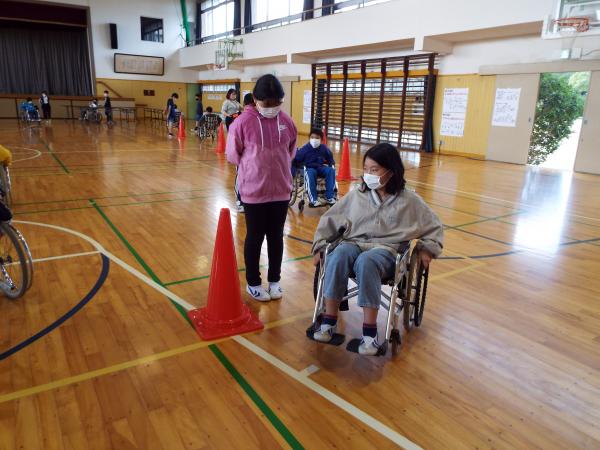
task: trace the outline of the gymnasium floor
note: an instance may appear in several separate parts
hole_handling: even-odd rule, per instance
[[[219,208],[231,207],[239,267],[243,269],[244,218],[234,210],[233,167],[190,134],[183,143],[167,139],[163,130],[143,125],[118,125],[113,128],[57,120],[42,130],[19,130],[15,121],[0,121],[0,143],[14,151],[13,177],[15,225],[25,236],[37,261],[33,286],[22,300],[0,299],[0,449],[162,448],[167,449],[237,448],[408,448],[447,449],[478,448],[600,448],[600,177],[452,157],[403,152],[409,185],[428,201],[446,225],[444,256],[432,265],[424,324],[403,337],[402,349],[396,359],[359,357],[340,348],[308,342],[303,331],[310,323],[313,304],[310,241],[322,210],[290,210],[287,222],[282,284],[286,290],[284,300],[261,305],[246,299],[266,325],[264,331],[213,343],[201,341],[179,310],[205,304]],[[359,336],[362,316],[355,306],[342,320],[347,335]],[[361,155],[354,150],[351,156],[354,174],[361,174]],[[65,321],[34,341],[34,336],[60,319]]]

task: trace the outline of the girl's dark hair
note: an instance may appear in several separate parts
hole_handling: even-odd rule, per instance
[[[244,96],[243,101],[243,105],[246,106],[250,105],[254,105],[254,99],[251,93],[246,93]]]
[[[47,96],[47,92],[48,91],[44,90],[43,89],[42,94],[46,94]]]
[[[179,98],[178,94],[176,93],[172,93],[172,96],[170,97],[173,97],[177,99]]]
[[[230,99],[231,94],[235,93],[237,96],[237,92],[236,90],[232,88],[233,89],[229,89],[226,95],[226,98],[229,99]]]
[[[256,100],[262,101],[270,99],[273,100],[281,100],[285,97],[285,93],[283,88],[280,82],[275,76],[270,74],[267,74],[260,77],[256,82],[255,86],[253,90],[253,95]]]
[[[323,131],[317,128],[312,128],[310,132],[311,135],[318,135],[322,140],[324,136],[323,134]]]
[[[370,148],[365,154],[363,160],[363,165],[366,158],[370,158],[382,167],[391,171],[393,174],[389,181],[385,184],[385,190],[387,193],[392,195],[401,192],[405,187],[406,182],[404,178],[404,174],[405,170],[397,148],[391,144],[385,143],[381,143]],[[364,190],[369,189],[363,181],[362,189]]]

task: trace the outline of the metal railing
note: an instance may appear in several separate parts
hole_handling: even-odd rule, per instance
[[[334,4],[322,6],[310,9],[291,15],[254,24],[245,25],[217,34],[194,39],[188,42],[186,46],[193,46],[216,41],[224,38],[228,38],[279,27],[308,20],[317,19],[321,17],[352,10],[366,7],[387,2],[391,0],[346,0],[346,1]],[[315,17],[316,12],[322,13],[319,16]]]

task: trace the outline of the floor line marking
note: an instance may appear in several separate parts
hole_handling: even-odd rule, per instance
[[[86,235],[77,231],[67,228],[55,225],[28,221],[13,221],[13,223],[19,223],[28,225],[39,226],[65,232],[77,236],[93,245],[99,252],[104,254],[115,263],[136,277],[149,286],[153,288],[188,311],[195,309],[195,307],[174,293],[168,290],[122,260],[108,251],[98,242]]]
[[[408,450],[417,450],[422,448],[408,439],[344,399],[315,382],[300,371],[295,369],[245,338],[241,336],[234,336],[232,339],[247,349],[289,376],[352,416],[393,442]]]
[[[100,253],[100,251],[96,250],[94,251],[68,254],[49,257],[34,259],[33,260],[34,263],[50,261],[65,259],[70,258],[92,255]]]

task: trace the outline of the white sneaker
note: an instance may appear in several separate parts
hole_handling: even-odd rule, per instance
[[[379,349],[379,345],[375,336],[375,338],[368,336],[363,336],[361,343],[358,349],[358,353],[362,355],[372,356],[376,355]]]
[[[248,284],[246,289],[247,291],[255,300],[263,302],[267,302],[271,300],[271,297],[267,291],[261,286],[250,286]]]
[[[245,211],[244,206],[240,204],[241,205],[237,205],[237,211],[241,213],[244,213]]]
[[[334,205],[336,203],[336,199],[334,198],[330,198],[332,199],[327,199],[327,204],[330,205]]]
[[[317,341],[326,343],[330,341],[333,337],[336,331],[336,325],[321,324],[320,329],[313,334],[313,339]]]
[[[283,294],[283,290],[279,284],[280,283],[269,283],[268,294],[269,294],[271,299],[273,300],[277,300],[282,298]]]
[[[319,207],[323,206],[323,204],[320,199],[318,199],[310,204],[312,205],[310,206],[315,207]]]

